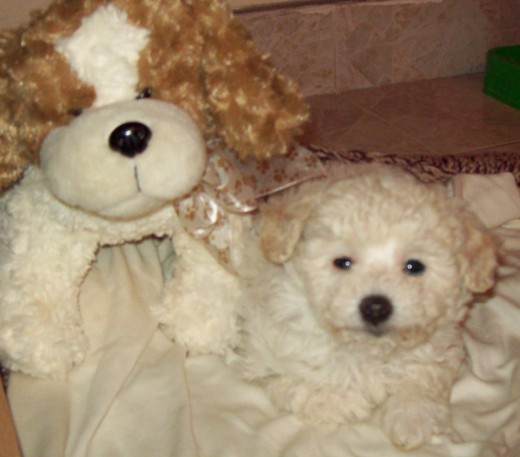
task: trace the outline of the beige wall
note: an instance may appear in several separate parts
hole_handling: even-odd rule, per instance
[[[310,95],[403,82],[479,72],[484,70],[487,51],[492,47],[520,44],[520,0],[444,0],[440,3],[432,2],[409,4],[393,2],[340,3],[240,14],[260,46],[271,55],[274,62],[281,71],[298,81],[306,94]]]

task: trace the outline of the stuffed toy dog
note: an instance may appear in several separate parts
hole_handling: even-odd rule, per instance
[[[57,0],[42,12],[35,13],[29,26],[3,34],[0,45],[0,188],[4,192],[0,202],[0,364],[39,377],[63,377],[71,367],[82,362],[87,348],[78,305],[78,293],[100,246],[133,242],[151,236],[172,238],[176,255],[173,278],[165,283],[162,302],[149,305],[167,335],[196,352],[224,353],[235,337],[233,292],[235,278],[199,240],[186,230],[183,221],[191,224],[191,232],[208,229],[195,223],[198,217],[211,220],[214,203],[202,195],[236,201],[244,212],[251,206],[250,195],[239,198],[244,184],[238,177],[229,185],[230,161],[218,155],[220,150],[241,158],[266,158],[287,153],[308,113],[296,86],[278,74],[253,43],[248,34],[220,0]],[[210,298],[196,292],[202,287],[210,288],[218,284]]]

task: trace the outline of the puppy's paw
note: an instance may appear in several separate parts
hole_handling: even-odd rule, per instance
[[[449,412],[448,407],[440,401],[439,403],[414,395],[406,397],[402,396],[396,396],[389,398],[382,408],[382,421],[381,426],[385,433],[396,447],[406,450],[416,449],[430,442],[432,438],[435,434],[440,433],[442,428],[448,422]]]
[[[326,429],[340,424],[360,422],[371,416],[373,409],[372,403],[364,396],[358,392],[341,393],[324,391],[318,391],[309,397],[302,406],[299,412],[304,421],[315,424]]]
[[[374,404],[361,393],[353,390],[337,391],[331,389],[317,388],[309,384],[289,379],[272,379],[268,386],[270,396],[274,403],[282,409],[291,411],[304,422],[324,430],[331,430],[341,424],[361,421],[371,416]]]

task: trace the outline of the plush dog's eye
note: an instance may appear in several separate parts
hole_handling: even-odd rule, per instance
[[[353,263],[352,259],[348,257],[341,257],[334,259],[333,264],[336,268],[343,270],[349,270],[351,267]]]
[[[409,259],[406,263],[404,269],[404,271],[408,274],[412,276],[417,276],[423,274],[426,269],[426,267],[421,261],[414,259]]]
[[[136,97],[136,99],[144,99],[151,98],[152,96],[152,89],[147,87],[148,88],[144,88]]]

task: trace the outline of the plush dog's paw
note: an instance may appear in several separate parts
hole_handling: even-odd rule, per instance
[[[165,323],[161,323],[160,327],[167,337],[174,341],[178,344],[185,347],[191,355],[200,355],[213,354],[226,355],[236,343],[238,333],[235,320],[231,316],[226,319],[225,316],[213,316],[209,315],[202,321],[198,322],[191,316],[181,315],[181,313],[175,313],[178,317],[175,322]],[[208,303],[208,308],[212,305]]]
[[[430,442],[433,436],[441,431],[441,427],[448,421],[449,412],[447,406],[440,401],[439,404],[428,399],[412,396],[407,397],[401,396],[396,396],[388,399],[386,403],[383,405],[381,423],[382,428],[388,437],[396,447],[406,450],[418,448]]]
[[[83,362],[88,346],[87,338],[78,328],[76,332],[71,329],[67,332],[52,332],[52,328],[46,328],[44,333],[41,328],[30,332],[20,332],[12,333],[0,332],[0,346],[4,355],[2,362],[6,367],[15,371],[19,371],[35,377],[43,378],[64,379],[71,368]],[[16,338],[10,337],[16,334]]]
[[[87,343],[86,338],[83,337],[74,342],[57,342],[51,345],[44,345],[37,348],[32,366],[32,371],[31,375],[39,377],[48,377],[56,379],[64,379],[69,371],[75,366],[81,364],[84,360],[86,353]]]
[[[189,350],[190,354],[226,354],[236,343],[238,338],[237,321],[237,312],[240,297],[239,292],[238,278],[226,270],[201,246],[199,241],[188,239],[190,237],[179,235],[185,243],[175,247],[179,250],[186,249],[189,255],[184,255],[177,259],[174,268],[173,276],[166,282],[160,303],[152,304],[151,311],[159,322],[166,336]]]

